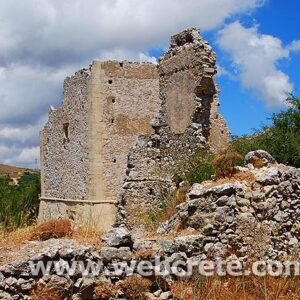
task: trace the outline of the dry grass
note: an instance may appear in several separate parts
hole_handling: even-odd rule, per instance
[[[133,277],[128,277],[119,285],[125,296],[129,299],[134,299],[139,300],[137,299],[144,300],[145,298],[145,294],[149,291],[152,284],[152,283],[149,279],[143,278],[136,276],[131,276]]]
[[[145,226],[147,230],[147,237],[151,237],[156,235],[156,232],[158,228],[161,224],[169,219],[176,211],[176,207],[180,204],[186,201],[186,195],[190,187],[187,183],[172,193],[166,203],[166,206],[164,210],[158,211],[159,210],[149,212],[145,214],[142,218],[144,220]]]
[[[25,228],[20,228],[14,231],[9,232],[7,231],[0,231],[0,264],[4,263],[13,259],[16,255],[16,253],[24,242],[29,240],[32,228],[33,227],[23,227]]]
[[[165,221],[172,217],[175,213],[176,211],[176,207],[180,204],[186,201],[186,196],[188,191],[190,187],[188,184],[186,184],[184,185],[175,191],[174,195],[172,195],[172,199],[170,202],[170,204],[166,212],[163,217],[162,221]]]
[[[250,276],[248,277],[236,277],[224,278],[220,277],[216,278],[208,277],[197,277],[189,281],[176,281],[171,287],[174,300],[256,300],[282,300],[286,299],[293,300],[300,300],[300,279],[296,277],[285,278],[265,277],[255,277]]]
[[[8,165],[0,164],[0,176],[8,175],[10,176],[14,174],[12,173],[23,172],[27,170],[31,170],[30,169],[26,169],[13,166]]]
[[[243,158],[239,153],[235,152],[224,152],[226,153],[221,153],[216,155],[212,162],[212,164],[216,172],[216,176],[219,177],[230,177],[234,172],[234,167],[238,161],[242,160]]]
[[[256,156],[253,156],[252,161],[253,166],[256,168],[261,168],[267,165],[267,162],[266,162],[260,158]]]
[[[13,231],[0,230],[0,265],[18,258],[18,253],[25,242],[32,240],[46,240],[50,238],[64,238],[71,239],[76,241],[80,244],[91,244],[97,247],[101,247],[101,232],[92,226],[81,226],[77,228],[72,229],[71,223],[67,220],[52,220],[35,226],[31,226],[19,228]],[[34,245],[27,245],[31,248],[34,248]]]
[[[248,183],[251,185],[256,182],[256,179],[253,173],[244,171],[234,170],[231,175],[227,177],[217,178],[215,180],[207,182],[204,186],[205,188],[209,188],[223,184],[228,183],[238,183],[243,182],[243,181]]]
[[[53,288],[50,288],[45,285],[41,284],[37,284],[30,294],[32,300],[59,300],[63,299],[63,297],[62,292],[57,290]]]
[[[95,227],[90,225],[85,225],[87,226],[81,226],[73,230],[72,239],[80,243],[81,244],[87,244],[85,243],[91,244],[97,247],[97,248],[100,247],[102,243],[101,238],[102,232],[100,231]]]
[[[96,286],[94,291],[97,297],[102,300],[115,299],[121,292],[127,298],[125,299],[134,300],[145,300],[145,293],[149,292],[152,282],[148,279],[135,276],[125,278],[125,280],[120,283],[114,284],[107,283],[105,282],[101,282]]]
[[[109,283],[103,282],[99,282],[101,283],[98,283],[94,290],[95,293],[98,298],[96,299],[105,300],[109,299],[114,298],[112,299],[116,298],[120,290],[117,286]]]
[[[145,250],[140,250],[136,252],[135,253],[135,258],[139,260],[149,260],[153,257],[154,253],[154,250],[152,249],[147,249]]]
[[[34,228],[31,233],[30,238],[32,240],[39,240],[44,241],[53,238],[61,238],[71,236],[73,232],[72,226],[70,221],[68,220],[63,219],[60,219],[56,220],[50,220],[40,224],[35,227]]]

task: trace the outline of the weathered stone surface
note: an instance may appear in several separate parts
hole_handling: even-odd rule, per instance
[[[48,288],[53,289],[60,292],[62,296],[62,298],[65,298],[66,296],[71,294],[71,289],[73,284],[71,279],[66,278],[61,276],[53,275],[52,275],[48,283],[47,282],[47,287],[50,287]]]
[[[255,157],[260,159],[266,163],[272,163],[272,164],[276,163],[276,160],[267,152],[263,150],[255,150],[257,151],[252,151],[248,153],[245,157],[245,163],[248,164],[253,164],[255,159]]]
[[[132,240],[130,231],[125,227],[116,227],[118,228],[113,228],[108,231],[102,238],[102,239],[104,242],[104,244],[110,247],[114,247],[131,246],[133,245],[133,241]]]
[[[93,299],[94,295],[94,290],[97,284],[96,280],[93,278],[83,278],[79,289],[77,295],[76,293],[77,299]]]
[[[109,61],[105,62],[94,61],[89,69],[81,70],[65,80],[62,107],[50,111],[48,121],[41,133],[41,162],[42,196],[39,218],[43,220],[62,217],[72,219],[79,223],[87,221],[98,225],[104,230],[110,228],[116,218],[116,206],[114,202],[118,199],[124,179],[126,175],[127,158],[129,150],[135,143],[138,136],[142,134],[149,134],[154,132],[150,124],[160,106],[158,73],[156,65],[149,63],[138,63]],[[54,203],[52,199],[60,199]]]
[[[132,259],[132,253],[128,247],[115,248],[113,247],[102,247],[101,252],[100,250],[101,257],[102,257],[104,261],[110,262],[114,260],[123,261],[128,261]]]
[[[243,189],[241,185],[242,184],[235,184],[227,183],[213,187],[208,189],[203,187],[203,185],[195,183],[192,187],[189,193],[189,199],[198,198],[201,196],[203,196],[211,194],[219,196],[236,194],[236,192],[241,190]]]
[[[14,298],[8,293],[0,290],[0,299],[5,300],[11,300],[16,299]]]
[[[64,81],[63,105],[57,109],[51,109],[48,121],[41,133],[41,161],[42,197],[39,218],[45,220],[52,218],[68,218],[81,223],[86,221],[96,224],[104,230],[109,229],[115,222],[119,225],[126,223],[143,223],[143,216],[151,210],[162,207],[169,194],[176,188],[175,175],[183,175],[183,163],[187,164],[200,147],[208,145],[215,151],[226,148],[229,140],[229,133],[224,120],[219,113],[218,90],[214,77],[216,70],[216,56],[209,45],[200,37],[198,29],[192,28],[172,37],[169,49],[165,55],[161,57],[159,64],[108,61],[104,62],[95,61],[88,69],[82,69]]]
[[[256,182],[246,180],[238,183],[223,183],[218,185],[213,182],[206,182],[202,184],[194,184],[187,195],[187,201],[177,206],[175,214],[160,226],[157,232],[160,234],[176,232],[177,228],[198,230],[204,236],[201,248],[205,252],[216,252],[214,246],[218,244],[225,248],[235,247],[245,256],[250,250],[263,257],[276,258],[292,254],[299,245],[300,231],[292,228],[298,228],[298,217],[300,213],[300,182],[299,169],[273,163],[260,168],[238,168],[239,172],[246,172],[250,178],[255,178]],[[174,246],[173,243],[164,241],[164,248],[170,252]],[[276,239],[276,243],[270,242]],[[192,249],[194,254],[196,249]]]
[[[218,107],[218,88],[213,77],[216,72],[215,63],[216,59],[215,54],[203,39],[199,35],[198,29],[190,29],[172,37],[168,52],[160,58],[159,68],[160,82],[160,93],[161,107],[152,124],[155,134],[140,137],[137,143],[129,153],[127,175],[121,202],[127,211],[129,223],[138,224],[142,222],[140,212],[146,212],[162,207],[170,192],[176,188],[176,183],[173,179],[174,175],[181,176],[188,170],[189,161],[202,145],[209,144],[213,150],[224,149],[228,142],[229,133],[223,119],[219,114]]]
[[[262,184],[265,185],[270,185],[279,184],[280,180],[279,177],[281,174],[280,170],[278,168],[274,167],[269,168],[265,167],[261,169],[260,169],[257,174],[257,181]]]

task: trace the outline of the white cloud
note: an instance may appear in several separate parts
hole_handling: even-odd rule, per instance
[[[133,49],[138,52],[143,51],[148,47],[152,47],[166,43],[170,35],[191,26],[197,26],[204,30],[212,29],[222,24],[224,20],[234,14],[248,11],[262,5],[263,0],[163,0],[125,0],[66,0],[62,1],[52,0],[12,0],[0,2],[0,18],[1,22],[0,31],[0,59],[6,60],[15,59],[44,62],[54,64],[64,61],[78,59],[113,48]]]
[[[20,145],[20,146],[25,144],[28,145],[36,145],[38,142],[39,137],[37,133],[41,130],[42,126],[46,123],[47,115],[44,115],[44,116],[40,118],[36,124],[30,124],[22,127],[8,126],[7,125],[1,128],[0,129],[0,140],[7,145]]]
[[[13,152],[12,154],[12,149],[9,147],[5,145],[0,145],[0,157],[3,159],[1,160],[9,159],[7,158],[14,154]]]
[[[265,0],[143,0],[66,0],[62,1],[52,0],[12,0],[8,1],[0,1],[0,145],[0,160],[12,163],[32,163],[32,157],[37,155],[38,139],[38,133],[42,125],[42,121],[47,114],[50,104],[57,106],[61,103],[62,84],[64,78],[83,66],[87,66],[94,58],[107,59],[122,59],[157,62],[155,58],[150,56],[147,52],[148,48],[165,47],[168,43],[170,35],[174,34],[188,27],[199,27],[203,30],[210,30],[222,25],[227,18],[240,13],[247,13],[263,4]]]
[[[151,56],[146,52],[139,52],[137,53],[133,51],[129,51],[125,49],[117,48],[118,49],[108,50],[102,51],[100,55],[96,58],[102,60],[124,60],[133,61],[146,62],[150,62],[156,64],[157,64],[157,60],[155,57]]]
[[[289,45],[288,49],[291,51],[300,51],[300,40],[295,40]]]
[[[34,167],[34,160],[31,156],[25,155],[31,148],[39,146],[39,132],[42,128],[48,114],[49,108],[51,104],[59,106],[61,102],[61,88],[63,83],[63,79],[68,75],[73,73],[79,66],[74,64],[70,66],[63,66],[59,68],[51,68],[40,66],[13,64],[0,69],[0,143],[2,146],[0,153],[0,162],[19,165],[27,167]],[[34,157],[38,158],[39,154]]]
[[[27,162],[32,162],[32,166],[34,164],[35,160],[38,160],[40,154],[40,150],[39,146],[35,146],[37,147],[24,148],[18,155],[14,160],[15,161],[21,163],[19,164],[29,163]]]
[[[0,154],[2,158],[2,162],[5,164],[12,165],[22,166],[30,168],[35,168],[37,164],[38,165],[39,165],[39,161],[40,151],[39,146],[31,147],[26,147],[21,149],[16,147],[1,147],[0,145]]]
[[[229,52],[239,70],[239,76],[243,87],[251,89],[265,102],[268,108],[273,108],[281,105],[288,92],[292,91],[292,86],[287,75],[277,68],[277,62],[281,59],[289,57],[289,50],[283,46],[281,40],[271,35],[259,34],[257,26],[249,28],[245,28],[237,21],[226,26],[219,32],[218,41],[219,46]]]

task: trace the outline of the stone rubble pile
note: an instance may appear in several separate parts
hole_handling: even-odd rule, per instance
[[[24,244],[29,250],[32,245],[41,250],[0,267],[0,299],[30,299],[30,292],[37,283],[63,291],[63,299],[98,299],[95,293],[95,287],[102,283],[113,284],[121,283],[129,276],[138,275],[138,270],[134,268],[129,273],[113,267],[119,263],[133,266],[144,259],[153,263],[157,260],[170,264],[177,261],[198,261],[217,258],[238,259],[245,262],[254,258],[265,259],[283,259],[287,257],[298,258],[300,233],[300,169],[279,164],[265,151],[256,151],[246,155],[246,167],[237,167],[240,181],[235,181],[234,177],[225,182],[216,180],[193,185],[187,194],[187,200],[178,206],[175,214],[158,228],[157,237],[145,238],[133,231],[131,232],[124,226],[110,229],[102,238],[103,244],[100,250],[90,245],[81,245],[74,241],[62,239],[53,239],[43,242],[37,241]],[[62,274],[52,264],[48,275],[38,274],[33,277],[30,267],[30,260],[34,263],[56,261],[63,265],[70,264],[74,261],[82,261],[86,264],[90,262],[100,263],[101,267],[95,276],[87,276],[80,268],[76,268],[72,275]],[[173,274],[163,274],[150,277],[153,284],[149,292],[145,294],[145,299],[154,300],[172,299],[170,286],[177,277]],[[121,292],[117,299],[128,299]],[[260,159],[260,167],[253,167]],[[160,267],[164,270],[164,263]],[[157,283],[164,282],[163,286]]]
[[[38,253],[32,253],[27,257],[18,259],[18,260],[0,267],[0,299],[31,299],[30,292],[38,283],[62,292],[62,299],[99,299],[95,294],[95,287],[100,284],[116,284],[121,282],[128,276],[137,275],[137,268],[128,273],[112,267],[119,263],[123,266],[125,262],[128,266],[133,266],[142,260],[148,260],[154,263],[155,259],[160,259],[165,262],[173,262],[180,259],[186,261],[190,256],[201,252],[202,237],[198,236],[178,237],[173,240],[161,240],[152,239],[148,240],[142,239],[133,241],[131,235],[127,229],[121,227],[112,229],[103,238],[103,247],[97,250],[94,246],[88,245],[80,245],[72,240],[52,239],[43,242],[37,241],[27,243],[29,248],[34,244],[35,247],[41,249]],[[35,265],[40,262],[44,262],[45,267],[49,261],[59,262],[60,266],[68,265],[71,266],[73,261],[88,263],[93,262],[101,267],[99,272],[88,276],[78,267],[72,274],[62,273],[52,264],[48,274],[44,275],[40,273],[37,275],[33,275],[30,267],[32,263]],[[161,279],[166,283],[161,286],[157,285],[155,279],[150,292],[145,295],[146,299],[155,300],[172,299],[169,287],[174,277],[162,274]],[[145,257],[139,257],[137,253],[142,253],[148,249],[151,252]],[[126,299],[121,293],[117,299]]]
[[[158,234],[164,234],[172,232],[176,232],[177,228],[186,229],[194,229],[198,231],[204,236],[204,240],[211,241],[204,246],[206,250],[217,250],[224,253],[231,248],[237,249],[237,254],[247,259],[249,255],[275,259],[282,258],[297,253],[300,236],[300,169],[276,163],[275,159],[265,151],[260,150],[248,153],[245,159],[246,167],[238,167],[237,171],[246,178],[237,182],[231,182],[219,184],[212,182],[205,182],[201,184],[194,184],[187,195],[187,201],[178,206],[175,214],[158,229]],[[261,160],[260,168],[255,168],[253,163]]]

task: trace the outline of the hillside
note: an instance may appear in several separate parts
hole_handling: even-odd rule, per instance
[[[0,176],[4,176],[7,175],[11,176],[15,174],[14,173],[29,171],[30,172],[34,172],[34,170],[26,168],[24,168],[13,166],[2,164],[0,164]]]

